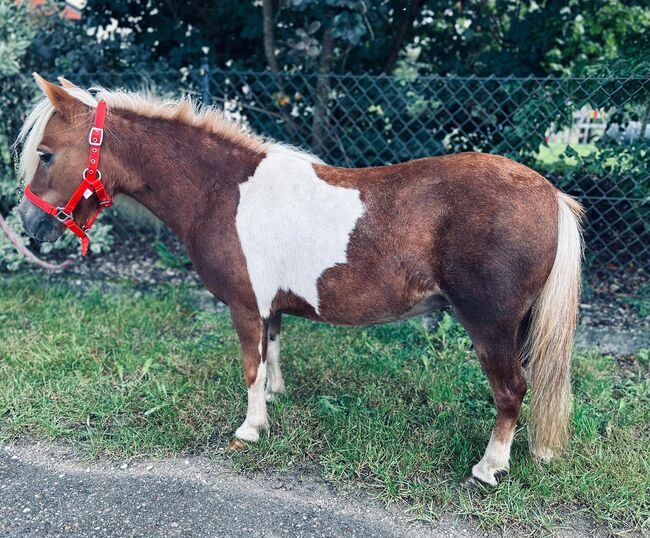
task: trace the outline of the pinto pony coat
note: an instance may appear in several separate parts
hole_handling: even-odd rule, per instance
[[[135,94],[100,90],[95,96],[66,82],[64,88],[39,79],[47,98],[35,107],[22,130],[21,174],[34,193],[54,205],[64,202],[77,185],[87,151],[87,135],[98,99],[108,103],[102,161],[103,181],[112,198],[119,193],[133,198],[166,223],[182,240],[202,281],[214,295],[229,305],[242,350],[244,375],[248,391],[248,411],[244,422],[235,433],[238,444],[256,441],[267,426],[266,402],[285,389],[279,362],[281,315],[285,313],[336,324],[361,325],[406,318],[449,304],[473,341],[476,352],[493,390],[498,415],[486,452],[467,479],[495,485],[498,473],[509,469],[510,448],[526,387],[525,370],[531,383],[530,450],[537,458],[549,460],[567,444],[571,412],[570,359],[578,305],[581,260],[580,205],[531,169],[500,156],[470,153],[418,160],[396,165],[359,169],[330,167],[308,154],[245,133],[212,108],[197,109],[187,100],[164,103]],[[39,239],[54,240],[62,232],[61,225],[24,199],[19,207],[27,232]],[[80,204],[73,217],[80,223],[97,207],[93,196]]]

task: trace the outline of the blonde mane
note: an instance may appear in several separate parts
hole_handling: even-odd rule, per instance
[[[296,148],[262,138],[245,130],[243,125],[230,120],[219,110],[213,107],[197,104],[189,95],[176,100],[165,100],[148,92],[135,92],[120,90],[109,90],[100,87],[90,89],[95,93],[76,87],[63,87],[67,92],[91,108],[95,108],[99,100],[105,100],[109,110],[126,110],[145,117],[162,119],[181,122],[221,137],[254,152],[263,153],[271,151],[286,153],[305,160],[321,163],[315,156]],[[39,161],[37,150],[48,122],[54,112],[54,107],[48,99],[44,98],[30,112],[18,136],[15,146],[22,146],[18,169],[20,179],[27,183],[31,181],[37,169]]]

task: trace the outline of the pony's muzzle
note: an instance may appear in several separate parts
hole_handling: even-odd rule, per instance
[[[46,213],[30,201],[24,198],[19,205],[18,210],[25,232],[32,238],[40,242],[54,242],[61,236],[65,229],[65,226],[52,216]]]

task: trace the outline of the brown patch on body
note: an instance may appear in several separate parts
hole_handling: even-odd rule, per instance
[[[403,317],[422,300],[431,297],[434,306],[449,302],[457,309],[476,309],[486,312],[485,316],[502,315],[513,308],[523,316],[543,285],[553,263],[557,233],[557,205],[554,188],[543,178],[528,168],[501,157],[471,153],[438,158],[424,159],[391,166],[363,169],[346,169],[315,165],[318,176],[333,184],[358,189],[368,210],[352,234],[348,248],[348,263],[326,270],[319,282],[321,318],[337,323],[355,324],[382,321]]]

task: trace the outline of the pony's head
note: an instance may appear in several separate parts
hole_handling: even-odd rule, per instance
[[[17,143],[22,145],[19,163],[19,174],[35,195],[55,207],[64,206],[81,182],[82,174],[87,165],[88,153],[88,134],[92,124],[97,102],[91,94],[62,79],[63,87],[50,83],[35,73],[35,77],[46,97],[34,107],[20,132]],[[38,207],[25,196],[18,207],[25,230],[30,237],[42,242],[56,241],[66,228],[64,224]],[[73,218],[80,227],[96,210],[99,203],[95,195],[81,201],[74,210]]]

